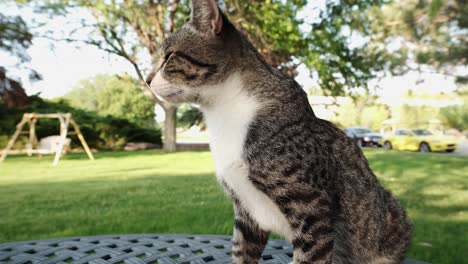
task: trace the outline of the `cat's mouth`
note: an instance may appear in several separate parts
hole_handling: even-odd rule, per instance
[[[171,102],[175,101],[179,101],[183,99],[184,89],[176,87],[161,76],[159,72],[149,78],[146,82],[151,92],[157,97],[161,100]]]
[[[167,98],[175,97],[182,94],[184,92],[181,90],[175,90],[177,91],[172,91],[165,93],[161,94],[162,97]]]
[[[152,89],[153,94],[161,100],[166,102],[171,103],[177,104],[183,102],[184,100],[184,95],[183,97],[184,91],[181,89],[172,89],[156,90]]]
[[[162,89],[164,90],[159,90],[153,91],[154,94],[161,99],[162,99],[166,101],[172,101],[178,98],[182,95],[184,91],[181,89]]]

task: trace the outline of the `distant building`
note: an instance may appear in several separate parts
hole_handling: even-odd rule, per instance
[[[397,107],[402,105],[415,106],[427,106],[440,108],[445,107],[456,105],[461,105],[465,102],[460,98],[444,99],[439,99],[419,98],[399,98],[391,101],[387,101],[379,99],[378,102],[384,104],[385,104],[391,107]]]
[[[347,104],[352,103],[352,98],[340,96],[336,97],[330,96],[309,96],[308,98],[309,102],[313,109],[316,116],[320,118],[328,120],[332,120],[336,119],[336,113],[339,108],[343,105]],[[426,106],[440,108],[456,105],[463,105],[464,101],[460,98],[444,99],[437,99],[415,98],[399,98],[391,101],[387,100],[377,99],[377,103],[389,106],[391,110],[392,109],[403,105],[414,106]]]
[[[339,97],[325,96],[309,96],[308,98],[310,105],[311,105],[316,116],[322,119],[328,120],[332,120],[336,119],[336,115],[337,111],[341,105],[352,103],[352,99],[349,97],[343,97],[337,96]]]

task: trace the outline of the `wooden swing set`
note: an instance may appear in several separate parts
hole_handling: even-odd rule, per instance
[[[2,152],[0,158],[0,162],[4,160],[20,134],[29,134],[29,140],[28,147],[24,151],[30,156],[33,154],[51,154],[55,153],[55,157],[53,162],[53,166],[57,166],[60,158],[64,150],[64,147],[67,141],[67,135],[76,135],[80,141],[90,160],[94,160],[94,157],[87,144],[77,124],[72,117],[71,113],[40,114],[38,113],[25,113],[21,121],[17,124],[15,133],[9,141],[7,147]],[[46,119],[44,118],[54,119],[58,119],[60,123],[60,136],[54,152],[46,149],[37,149],[38,143],[36,132],[36,124],[38,119]],[[69,132],[68,128],[70,124],[74,127],[74,132]],[[23,128],[27,123],[29,127],[29,131],[23,131]]]

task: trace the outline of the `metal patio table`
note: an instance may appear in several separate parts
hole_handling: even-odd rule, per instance
[[[56,263],[63,264],[71,263],[84,264],[164,264],[178,264],[231,263],[231,236],[207,235],[146,234],[145,234],[136,235],[114,235],[64,238],[8,243],[0,244],[0,264],[52,264]],[[278,264],[292,262],[292,245],[284,240],[269,240],[259,263]],[[422,264],[424,263],[407,259],[404,264]]]

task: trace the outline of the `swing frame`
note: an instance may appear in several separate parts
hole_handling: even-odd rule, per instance
[[[17,124],[15,132],[9,141],[6,148],[2,152],[0,158],[0,162],[4,161],[20,134],[29,134],[29,141],[28,145],[31,147],[23,150],[30,156],[34,153],[42,153],[38,150],[33,148],[38,145],[35,127],[38,119],[58,119],[60,123],[60,141],[54,156],[53,166],[57,166],[59,162],[68,135],[76,135],[80,141],[82,146],[87,154],[90,160],[94,160],[94,157],[86,142],[84,137],[82,134],[78,125],[74,120],[71,113],[55,113],[51,114],[29,113],[24,113],[21,121]],[[22,130],[27,123],[30,129],[27,132]],[[70,124],[74,128],[74,132],[69,132],[69,128]]]

